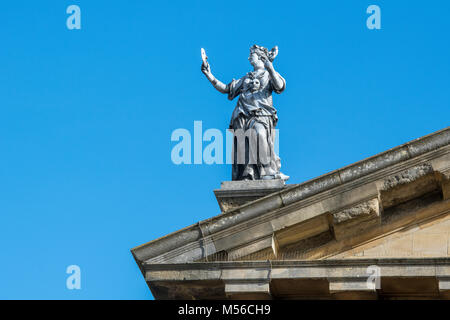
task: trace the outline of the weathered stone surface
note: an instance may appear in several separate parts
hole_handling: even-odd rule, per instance
[[[365,216],[379,216],[379,205],[377,199],[372,199],[372,200],[364,202],[350,208],[337,212],[333,214],[333,224],[339,224],[354,219],[361,218]]]
[[[272,226],[274,231],[276,231],[287,228],[294,225],[308,221],[308,220],[316,218],[322,215],[327,214],[323,207],[321,203],[314,203],[313,204],[298,208],[286,208],[290,212],[282,215],[277,215],[272,218],[270,222]]]
[[[430,161],[433,168],[435,172],[437,181],[439,182],[442,191],[443,199],[445,200],[450,199],[450,153],[447,153]],[[450,146],[449,147],[450,150]]]
[[[377,293],[378,297],[389,298],[421,297],[430,299],[437,298],[448,298],[448,285],[450,262],[448,257],[438,259],[375,259],[353,260],[289,261],[258,262],[196,263],[180,265],[147,265],[147,273],[152,272],[153,276],[146,279],[151,279],[150,283],[156,298],[219,299],[226,297],[236,299],[241,299],[294,298],[299,299],[320,297],[331,299],[348,297],[362,299],[371,298],[365,293]],[[376,283],[379,287],[367,284],[369,275],[375,275],[372,271],[374,267],[378,268],[376,275],[380,280]],[[159,269],[161,277],[158,281],[158,273],[151,269]],[[266,296],[255,296],[255,294],[263,294]],[[202,274],[204,279],[198,279]],[[166,275],[172,272],[171,277]],[[207,295],[208,290],[212,295]],[[216,270],[222,270],[221,274]]]
[[[361,161],[346,167],[339,170],[341,180],[345,183],[361,177],[403,161],[409,159],[410,155],[407,151],[407,147],[403,145],[393,149],[389,150],[377,155]]]
[[[337,212],[333,214],[333,228],[336,240],[340,240],[357,235],[363,232],[367,229],[375,227],[380,224],[380,216],[378,199],[371,199],[371,200],[360,203],[354,206]]]
[[[337,186],[341,184],[341,181],[337,172],[333,172],[326,175],[320,177],[295,186],[293,186],[285,190],[280,195],[283,201],[283,204],[287,206],[288,205],[319,193]]]
[[[157,282],[179,281],[181,278],[187,281],[208,280],[216,280],[220,279],[222,271],[219,269],[210,268],[206,274],[203,269],[186,269],[184,268],[180,270],[168,268],[168,270],[162,269],[164,270],[152,269],[148,270],[145,274],[145,280],[149,282]]]
[[[240,231],[232,233],[226,236],[217,237],[213,236],[214,241],[217,251],[228,250],[239,247],[243,242],[248,243],[252,242],[257,239],[261,239],[265,237],[270,236],[273,232],[272,228],[269,222],[263,223],[245,229],[241,229]]]
[[[291,244],[289,244],[285,247],[282,248],[278,254],[279,260],[311,260],[321,258],[328,255],[327,253],[330,247],[329,245],[336,242],[334,236],[330,230],[324,232],[314,236],[303,239]]]
[[[323,207],[326,212],[335,212],[343,208],[354,206],[354,205],[368,200],[373,199],[378,197],[378,190],[377,186],[375,182],[368,182],[361,185],[354,186],[351,188],[344,190],[340,192],[333,192],[331,196],[324,199],[319,202]]]
[[[430,160],[430,163],[435,171],[440,172],[444,172],[449,170],[450,168],[450,153],[446,153],[442,154],[442,155]],[[450,152],[450,145],[443,148],[444,149],[448,149]]]
[[[199,240],[191,242],[180,248],[176,248],[168,251],[162,254],[148,259],[143,262],[150,263],[186,263],[202,259],[218,251],[215,246],[214,242],[209,238],[200,238]]]
[[[282,179],[274,179],[272,180],[257,180],[235,181],[225,181],[221,183],[221,188],[214,190],[215,195],[222,213],[223,212],[232,210],[245,204],[286,188],[285,183]]]
[[[241,213],[247,216],[255,216],[260,215],[279,208],[283,206],[282,201],[280,197],[279,196],[275,196],[273,197],[269,197],[262,199],[259,201],[254,203],[253,205],[243,206],[240,210]]]
[[[439,178],[442,191],[443,199],[446,200],[450,199],[450,169],[447,169],[449,170],[439,172]]]
[[[329,283],[329,289],[330,293],[338,293],[344,291],[362,291],[375,292],[376,290],[368,285],[366,281],[368,279],[364,278],[355,278],[357,279],[335,280],[331,280]]]
[[[273,179],[269,180],[252,180],[230,181],[222,181],[220,190],[243,190],[264,189],[280,189],[284,188],[285,184],[284,180],[278,179]]]
[[[432,166],[428,163],[424,163],[407,169],[391,176],[383,180],[383,181],[380,185],[380,197],[383,208],[387,208],[407,201],[438,189],[438,185],[434,173]]]
[[[228,260],[231,261],[239,260],[243,258],[271,247],[272,245],[272,236],[269,235],[269,236],[259,239],[245,246],[243,246],[227,250],[228,254]]]
[[[281,248],[304,239],[314,236],[329,230],[329,225],[328,220],[326,215],[322,215],[315,218],[304,221],[304,222],[289,226],[278,231],[274,232],[274,237]]]
[[[433,169],[431,165],[426,163],[408,169],[390,177],[384,180],[383,187],[382,185],[381,191],[385,191],[406,184],[410,183],[422,177],[434,173]]]
[[[266,282],[257,282],[253,283],[249,282],[245,283],[225,283],[225,292],[227,295],[244,294],[257,293],[261,293],[270,294],[269,282],[268,281]]]
[[[252,196],[243,195],[242,193],[238,194],[233,194],[230,196],[225,197],[218,193],[216,193],[216,198],[218,202],[221,212],[230,211],[246,204],[261,198],[272,193],[277,190],[267,190],[265,191],[260,191],[255,195],[256,192],[252,192]]]
[[[178,281],[175,286],[173,282],[152,282],[152,294],[160,300],[207,300],[225,299],[226,297],[224,290],[224,285],[223,281],[217,280],[211,281]]]
[[[258,268],[240,268],[226,269],[222,271],[221,279],[228,282],[236,282],[241,283],[244,281],[269,280],[270,276],[270,267],[262,267]]]
[[[445,204],[441,202],[441,195],[437,192],[433,193],[429,193],[394,206],[384,209],[382,213],[382,224],[389,228],[395,228],[408,225],[431,216],[435,215],[436,212],[442,212],[446,208]],[[434,204],[442,203],[442,208],[437,208]]]
[[[439,283],[439,291],[450,291],[450,277],[442,277],[438,279]]]
[[[195,226],[193,226],[183,230],[173,233],[161,238],[157,239],[133,249],[132,252],[134,256],[137,261],[145,261],[152,257],[162,254],[166,253],[172,250],[180,247],[188,243],[199,240],[201,237],[201,232],[199,228]]]
[[[407,143],[408,151],[411,157],[415,157],[425,153],[433,151],[450,144],[450,132],[449,127],[438,131],[423,137],[419,138]]]

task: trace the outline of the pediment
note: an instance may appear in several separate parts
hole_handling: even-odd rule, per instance
[[[447,279],[450,239],[450,128],[448,128],[298,185],[276,186],[251,191],[225,189],[215,195],[221,203],[222,212],[216,216],[132,249],[132,253],[150,287],[155,288],[165,282],[169,288],[179,288],[180,282],[189,278],[195,284],[188,284],[189,290],[199,281],[219,281],[214,285],[221,290],[225,281],[225,292],[241,289],[238,285],[234,285],[234,278],[228,279],[223,271],[230,266],[234,267],[240,281],[244,281],[246,268],[261,267],[261,272],[254,276],[266,279],[267,271],[273,267],[298,269],[298,281],[302,281],[304,274],[303,268],[310,268],[313,273],[321,269],[326,278],[328,294],[335,290],[341,290],[340,274],[352,266],[365,265],[352,271],[344,287],[350,283],[352,288],[360,288],[359,278],[371,264],[376,263],[386,267],[386,272],[393,271],[389,264],[402,265],[392,277],[401,279],[403,274],[416,264],[425,264],[438,282],[432,279],[433,285],[446,292],[450,291],[450,283]],[[289,281],[290,271],[280,271],[280,281]],[[329,277],[331,264],[338,266],[335,276]],[[264,284],[261,288],[267,289],[268,283]],[[417,277],[414,270],[410,277]],[[244,197],[235,201],[234,197]]]
[[[142,264],[169,263],[183,263],[207,261],[280,260],[313,260],[363,255],[374,254],[376,250],[387,253],[386,257],[391,257],[395,249],[408,239],[412,241],[411,257],[419,256],[421,247],[440,257],[448,255],[448,247],[440,244],[448,237],[448,222],[440,222],[439,250],[424,247],[431,244],[421,238],[423,227],[446,216],[450,210],[449,190],[450,146],[446,146],[426,157],[416,157],[376,171],[371,174],[332,187],[336,180],[343,181],[345,170],[334,172],[305,183],[288,187],[197,224],[131,250],[142,268]],[[415,236],[407,235],[407,230],[414,230],[418,228]],[[433,234],[429,239],[439,238]],[[435,226],[426,230],[439,229]],[[374,247],[370,252],[366,247]],[[403,234],[405,238],[396,239]]]

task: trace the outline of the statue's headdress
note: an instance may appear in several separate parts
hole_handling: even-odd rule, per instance
[[[268,50],[267,48],[260,46],[259,46],[255,44],[250,48],[250,52],[254,52],[260,57],[264,57],[264,58],[269,60],[272,62],[278,54],[278,47],[276,46],[269,51]]]

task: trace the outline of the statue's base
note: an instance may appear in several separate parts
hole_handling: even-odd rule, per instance
[[[231,210],[244,204],[255,200],[265,196],[271,193],[276,192],[286,187],[284,181],[280,179],[272,179],[270,180],[256,180],[234,181],[225,181],[221,183],[221,188],[214,190],[214,192],[220,208],[222,212]]]

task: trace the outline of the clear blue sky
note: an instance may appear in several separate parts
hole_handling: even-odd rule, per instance
[[[283,172],[291,176],[290,183],[299,183],[448,126],[450,117],[450,46],[450,1],[214,1],[4,1],[0,11],[0,248],[0,299],[152,299],[151,295],[129,249],[217,214],[219,210],[212,190],[232,176],[228,165],[173,165],[169,154],[175,143],[170,141],[171,132],[179,127],[192,130],[194,120],[202,120],[204,128],[226,129],[235,103],[213,89],[200,71],[200,47],[206,48],[213,72],[225,83],[252,70],[247,60],[249,47],[255,43],[268,47],[279,45],[279,54],[273,66],[287,79],[286,91],[273,97],[279,114],[280,150]],[[82,290],[66,290],[66,266],[78,264],[82,272]],[[66,8],[73,3],[81,7],[82,30],[66,29]],[[382,30],[368,30],[366,8],[371,4],[380,5]]]

